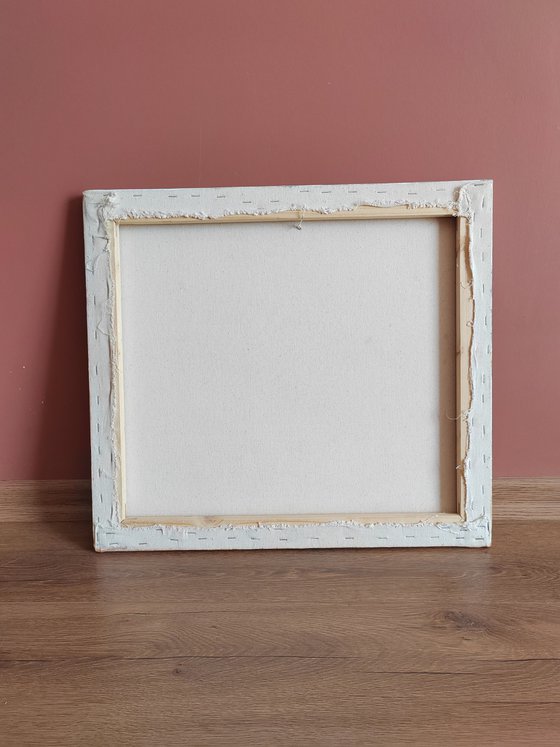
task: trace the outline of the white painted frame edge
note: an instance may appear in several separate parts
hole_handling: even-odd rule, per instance
[[[95,190],[84,192],[84,220],[91,424],[94,544],[97,551],[138,550],[440,546],[487,547],[491,541],[491,406],[492,180],[364,185],[334,185],[148,190]],[[120,222],[167,222],[194,219],[228,220],[230,216],[246,216],[246,220],[274,220],[274,214],[292,211],[295,219],[309,211],[327,215],[340,211],[357,211],[365,206],[383,208],[384,217],[402,217],[403,207],[411,210],[409,215],[442,211],[464,219],[464,272],[460,287],[470,295],[472,317],[457,321],[473,328],[467,357],[470,406],[460,412],[466,443],[464,459],[457,465],[464,478],[463,515],[405,515],[396,522],[394,515],[334,517],[317,523],[312,517],[294,517],[293,524],[268,518],[248,523],[209,521],[184,524],[160,521],[150,525],[121,520],[121,475],[124,471],[118,430],[120,374],[117,343],[119,338],[117,300],[118,252],[114,251]]]

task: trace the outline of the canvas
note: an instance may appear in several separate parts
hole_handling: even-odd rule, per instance
[[[490,542],[491,462],[491,182],[86,192],[84,198],[91,392],[94,535],[97,549],[200,549],[436,545],[485,546]]]

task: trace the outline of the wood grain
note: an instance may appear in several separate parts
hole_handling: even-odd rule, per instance
[[[494,481],[493,488],[493,512],[495,518],[513,519],[560,520],[560,478],[551,477],[549,478],[502,478]]]
[[[91,518],[91,484],[89,480],[49,480],[45,481],[0,481],[0,522],[37,521],[77,521]],[[543,520],[560,519],[560,478],[498,478],[493,481],[493,512],[495,517],[501,519]],[[446,520],[453,520],[454,515],[447,515]],[[197,517],[188,517],[193,521]]]
[[[172,522],[174,526],[209,527],[214,527],[222,525],[245,525],[269,523],[284,524],[301,524],[343,521],[352,520],[363,524],[378,522],[412,524],[424,521],[432,524],[437,523],[454,524],[464,521],[459,513],[430,513],[424,512],[381,513],[368,514],[358,513],[307,514],[259,515],[181,516],[174,516]],[[143,516],[141,517],[128,517],[122,522],[124,526],[151,526],[155,524],[167,524],[171,523],[169,516]]]
[[[91,518],[91,480],[30,480],[0,481],[0,523],[8,522],[63,521],[78,521]]]
[[[515,520],[496,520],[493,548],[472,550],[449,548],[408,549],[95,554],[91,546],[91,523],[69,521],[68,495],[79,506],[88,496],[62,487],[58,510],[51,489],[44,521],[0,522],[0,742],[7,747],[26,745],[256,745],[442,745],[557,745],[560,735],[560,521],[525,520],[521,511],[512,511]],[[500,482],[495,493],[499,512],[520,503],[553,504],[558,498],[558,481],[548,480],[537,489],[533,481]]]
[[[462,518],[466,518],[466,503],[467,483],[464,466],[469,446],[469,437],[466,414],[470,409],[472,396],[470,380],[471,350],[473,336],[474,304],[469,259],[469,225],[466,217],[458,217],[456,223],[456,351],[457,355],[456,370],[456,407],[457,427],[456,431],[457,495],[457,510]]]

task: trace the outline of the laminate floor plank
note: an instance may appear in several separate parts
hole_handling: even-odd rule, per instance
[[[0,523],[0,745],[8,747],[31,745],[223,745],[389,745],[560,745],[560,521],[498,521],[492,549],[350,550],[95,554],[88,522],[29,522]]]

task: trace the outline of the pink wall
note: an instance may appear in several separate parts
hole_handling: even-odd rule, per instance
[[[86,477],[89,469],[86,345],[80,192],[87,188],[118,188],[436,180],[492,177],[495,181],[495,473],[499,476],[560,475],[560,251],[557,220],[560,195],[560,2],[554,0],[167,0],[3,0],[0,11],[0,65],[2,113],[1,356],[0,479]]]

